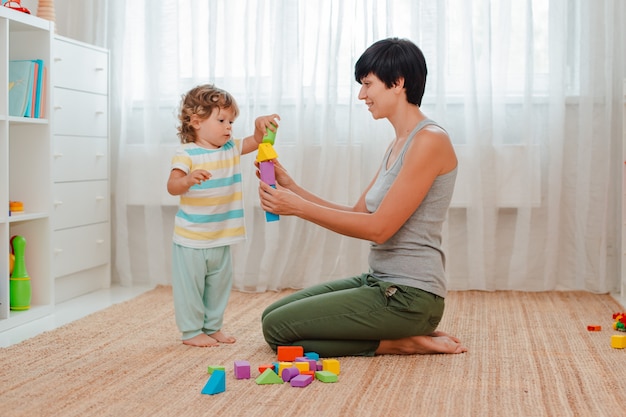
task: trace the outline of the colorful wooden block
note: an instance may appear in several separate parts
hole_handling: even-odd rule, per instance
[[[293,362],[293,366],[297,368],[300,372],[304,371],[308,371],[310,369],[309,364],[308,362],[301,362],[295,361],[297,362]]]
[[[314,376],[301,374],[296,376],[290,380],[290,385],[293,387],[305,387],[309,385],[312,381]]]
[[[212,395],[220,393],[225,391],[226,387],[225,382],[225,370],[214,370],[208,380],[201,392],[203,394]]]
[[[599,325],[588,325],[587,328],[588,331],[601,331],[601,326]]]
[[[259,373],[263,373],[266,369],[272,369],[274,372],[274,365],[272,364],[263,364],[258,367]]]
[[[323,360],[322,361],[322,370],[327,371],[329,371],[337,375],[341,374],[340,373],[340,364],[338,360],[334,359],[325,359]]]
[[[612,335],[611,338],[611,347],[615,348],[620,349],[626,348],[626,335]]]
[[[304,356],[315,361],[318,361],[320,358],[318,353],[314,352],[308,352],[304,353]]]
[[[282,370],[281,376],[284,382],[288,382],[296,376],[300,374],[300,373],[299,369],[295,367],[290,367],[292,368],[286,368]]]
[[[250,363],[247,361],[243,360],[239,360],[234,362],[234,374],[236,379],[250,379]]]
[[[216,370],[220,370],[225,371],[225,367],[224,366],[220,366],[210,365],[212,366],[208,366],[207,372],[209,373],[207,374],[211,374]]]
[[[316,371],[315,374],[315,378],[325,383],[330,383],[337,382],[338,378],[337,374],[332,373],[334,372],[327,371],[321,370],[323,371]]]
[[[291,362],[295,361],[296,358],[304,355],[303,348],[302,346],[278,346],[277,351],[277,357],[278,361]]]
[[[278,376],[272,369],[268,368],[260,375],[255,379],[255,382],[260,385],[265,384],[280,384],[284,383],[283,379]]]

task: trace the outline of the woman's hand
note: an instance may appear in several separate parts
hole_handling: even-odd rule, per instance
[[[261,181],[259,184],[259,195],[261,207],[266,211],[279,215],[297,215],[300,206],[304,201],[301,197],[277,184],[275,188]]]
[[[273,160],[274,168],[276,183],[281,186],[287,189],[293,189],[296,185],[295,181],[291,177],[287,171],[278,160]],[[260,180],[259,162],[255,161],[254,163],[257,169],[256,171],[256,175]]]

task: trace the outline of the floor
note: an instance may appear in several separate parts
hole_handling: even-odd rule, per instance
[[[64,302],[57,305],[53,314],[12,329],[0,333],[0,347],[7,347],[33,337],[43,332],[51,330],[117,303],[131,299],[153,288],[149,286],[124,287],[115,285],[110,288],[96,291]]]
[[[43,332],[51,330],[117,303],[131,299],[141,294],[154,288],[153,286],[144,286],[124,287],[115,285],[110,288],[97,291],[67,301],[59,304],[55,308],[55,312],[49,316],[0,333],[0,347],[7,347],[35,336]],[[626,308],[626,297],[621,297],[617,293],[612,296]]]

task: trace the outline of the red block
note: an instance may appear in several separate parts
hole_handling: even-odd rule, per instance
[[[588,331],[601,331],[601,326],[599,325],[588,325],[587,328]]]
[[[302,346],[278,346],[277,351],[277,360],[280,362],[294,362],[296,358],[304,355],[304,350]]]

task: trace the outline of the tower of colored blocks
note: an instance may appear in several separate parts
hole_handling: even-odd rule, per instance
[[[276,189],[276,184],[273,159],[274,161],[278,156],[273,147],[275,139],[276,133],[267,128],[261,144],[259,144],[257,158],[257,162],[259,162],[260,179],[265,183]],[[279,220],[279,216],[273,213],[266,212],[266,221],[270,222]]]

